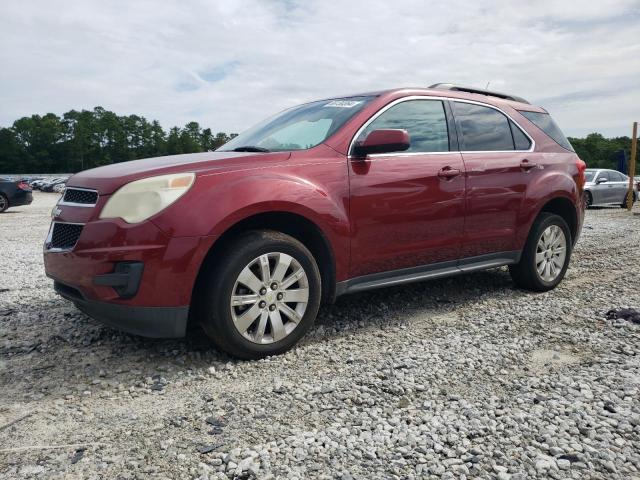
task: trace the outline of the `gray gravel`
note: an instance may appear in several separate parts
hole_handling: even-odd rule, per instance
[[[605,320],[604,313],[612,307],[640,307],[640,218],[616,208],[591,211],[566,279],[555,291],[534,295],[514,288],[505,269],[345,297],[321,311],[317,324],[297,349],[283,356],[252,362],[235,361],[210,348],[202,333],[195,331],[185,340],[155,341],[122,334],[94,322],[54,294],[42,268],[41,248],[56,195],[36,193],[34,204],[0,215],[0,478],[234,478],[346,479],[394,478],[512,478],[640,478],[640,326],[621,320]]]

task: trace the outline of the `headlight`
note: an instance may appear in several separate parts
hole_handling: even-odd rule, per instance
[[[100,214],[99,219],[112,218],[121,218],[128,223],[139,223],[162,211],[186,193],[192,185],[195,179],[195,173],[181,173],[147,178],[131,182],[123,186],[111,196]]]

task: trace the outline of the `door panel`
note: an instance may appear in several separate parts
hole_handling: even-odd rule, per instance
[[[462,257],[471,257],[489,253],[509,251],[517,249],[515,237],[519,213],[526,190],[527,185],[540,171],[536,168],[522,170],[520,163],[526,159],[531,163],[539,163],[542,159],[542,155],[531,152],[486,152],[482,153],[462,153],[467,171],[466,216],[462,249],[461,253]]]
[[[628,187],[628,179],[625,179],[625,176],[619,172],[610,172],[610,177],[612,181],[613,187],[613,199],[610,201],[617,203],[621,203],[625,200]]]
[[[608,202],[608,182],[597,184],[598,179],[603,178],[608,179],[608,174],[605,172],[599,172],[597,176],[594,180],[594,184],[591,190],[594,205],[602,204]]]
[[[538,173],[538,165],[542,160],[542,155],[529,151],[533,142],[515,122],[500,111],[487,105],[456,101],[453,105],[453,110],[459,135],[463,158],[467,173],[466,186],[465,223],[461,257],[465,258],[494,253],[511,251],[519,249],[516,237],[519,214],[528,184]]]
[[[461,155],[453,152],[436,154],[401,154],[378,156],[364,160],[350,159],[351,220],[352,226],[351,277],[459,259],[464,220],[464,167]],[[460,170],[460,175],[448,178],[439,173],[447,168]]]

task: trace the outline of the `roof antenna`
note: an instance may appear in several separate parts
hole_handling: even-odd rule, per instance
[[[490,81],[488,81],[486,85],[485,90],[488,90],[490,83]]]

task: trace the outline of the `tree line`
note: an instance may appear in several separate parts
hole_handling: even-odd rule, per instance
[[[210,128],[203,128],[196,122],[187,123],[183,128],[174,127],[165,132],[157,120],[150,121],[139,115],[120,116],[101,107],[97,107],[92,110],[71,110],[60,117],[52,113],[21,118],[15,121],[11,127],[0,128],[0,172],[18,174],[43,173],[69,173],[108,164],[130,160],[167,155],[208,151],[214,150],[228,141],[236,135],[219,132],[214,135]],[[569,138],[578,155],[592,168],[617,168],[620,152],[625,151],[628,159],[631,142],[630,137],[606,138],[598,133],[592,133],[583,138]]]
[[[592,133],[583,138],[579,138],[569,137],[568,139],[574,148],[579,157],[586,163],[589,168],[599,168],[618,169],[619,159],[623,154],[626,159],[625,169],[628,169],[628,160],[630,159],[631,141],[631,137],[626,136],[610,138],[606,138],[599,133]]]
[[[150,121],[139,115],[120,116],[101,107],[97,107],[92,110],[68,111],[60,117],[52,113],[20,118],[7,128],[0,128],[0,172],[24,174],[35,173],[72,173],[86,169],[123,161],[167,155],[215,150],[236,135],[219,132],[214,135],[210,128],[203,128],[196,122],[189,122],[182,128],[174,127],[165,132],[157,120]]]

